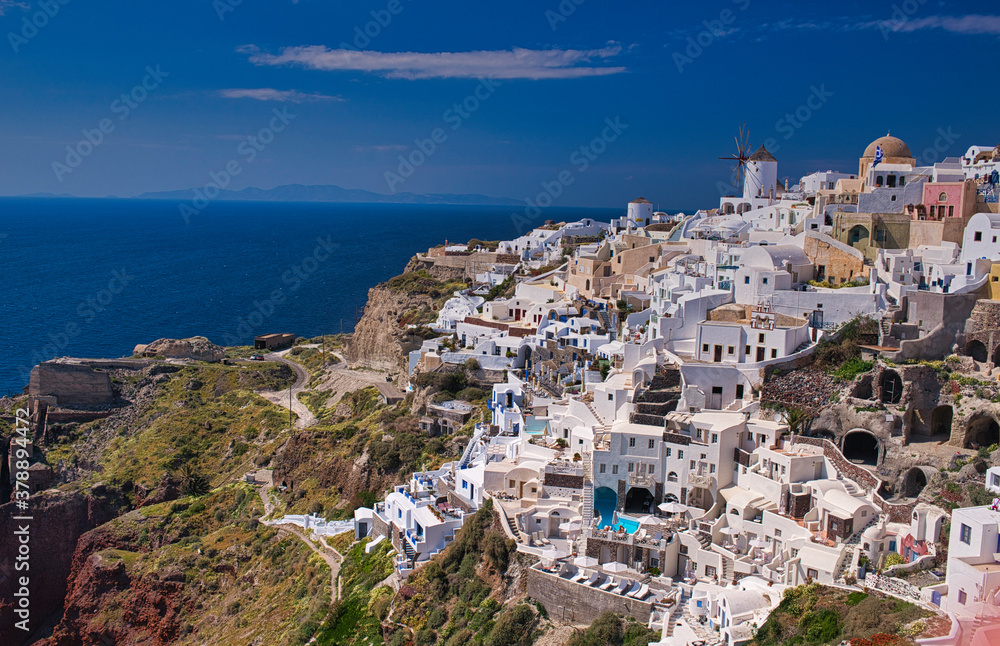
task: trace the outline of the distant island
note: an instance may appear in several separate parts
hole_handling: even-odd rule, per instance
[[[392,194],[382,194],[361,189],[348,189],[334,185],[312,185],[291,184],[265,189],[251,187],[236,191],[222,189],[214,200],[244,201],[359,203],[441,204],[472,205],[524,206],[522,200],[478,194],[458,194],[440,193],[423,194],[408,192],[400,192]],[[195,188],[176,190],[143,193],[129,199],[191,200]],[[75,196],[64,194],[37,193],[17,197],[58,198],[70,198]],[[120,196],[106,196],[111,199]]]

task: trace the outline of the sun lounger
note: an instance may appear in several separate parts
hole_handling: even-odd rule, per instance
[[[600,581],[600,574],[594,573],[588,578],[584,584],[593,587]]]
[[[630,589],[631,583],[627,580],[623,580],[613,591],[617,594],[621,595],[625,593],[626,590]]]
[[[649,588],[648,584],[642,584],[637,591],[630,592],[628,596],[635,599],[640,600],[644,599],[649,593]]]
[[[581,582],[587,579],[587,574],[582,571],[570,578],[571,581],[576,582]]]
[[[602,590],[608,591],[617,584],[617,583],[613,577],[609,577],[607,582],[598,587]]]

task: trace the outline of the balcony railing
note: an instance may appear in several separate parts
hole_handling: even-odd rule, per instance
[[[715,479],[713,476],[705,475],[692,474],[688,475],[688,484],[692,487],[704,487],[709,488],[713,486]]]
[[[651,476],[647,474],[641,474],[632,472],[629,475],[628,481],[630,486],[654,487],[657,481]]]

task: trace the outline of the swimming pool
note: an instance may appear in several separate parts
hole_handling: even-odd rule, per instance
[[[617,494],[611,489],[606,487],[602,487],[595,490],[594,504],[594,508],[600,517],[598,528],[603,528],[611,526],[617,504]],[[615,529],[619,525],[624,526],[628,533],[634,533],[639,527],[638,520],[619,514],[617,523]]]

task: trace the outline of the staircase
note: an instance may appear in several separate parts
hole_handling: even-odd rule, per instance
[[[590,401],[584,400],[584,403],[588,409],[594,416],[600,424],[604,424],[605,422],[604,418],[597,411],[593,405],[592,400]]]
[[[582,456],[584,480],[583,493],[583,511],[584,527],[591,527],[594,516],[594,488],[592,476],[592,458],[590,452],[584,452]]]
[[[598,310],[598,316],[604,327],[608,332],[612,341],[616,339],[616,331],[610,316],[607,310]]]
[[[459,463],[459,468],[462,469],[468,466],[472,459],[472,455],[476,446],[477,446],[485,431],[486,427],[481,427],[477,426],[476,430],[466,447]]]
[[[900,305],[892,305],[890,304],[882,318],[879,321],[879,344],[886,347],[890,344],[898,344],[897,340],[891,337],[891,327],[895,319],[896,314],[901,311]],[[894,345],[890,347],[896,347]]]
[[[728,558],[723,557],[722,562],[722,571],[720,577],[720,582],[725,583],[733,580],[733,566],[732,561]]]
[[[846,574],[851,566],[853,565],[856,548],[856,544],[846,546],[843,559],[834,577],[834,580],[842,583]]]
[[[667,616],[664,620],[665,629],[662,634],[664,637],[668,637],[672,636],[676,625],[683,612],[685,603],[678,601],[669,611]]]
[[[409,539],[404,534],[401,540],[405,556],[407,557],[409,563],[413,563],[416,557],[415,551],[410,543]]]
[[[712,542],[711,536],[707,534],[702,532],[698,532],[695,536],[704,549],[708,549]]]

